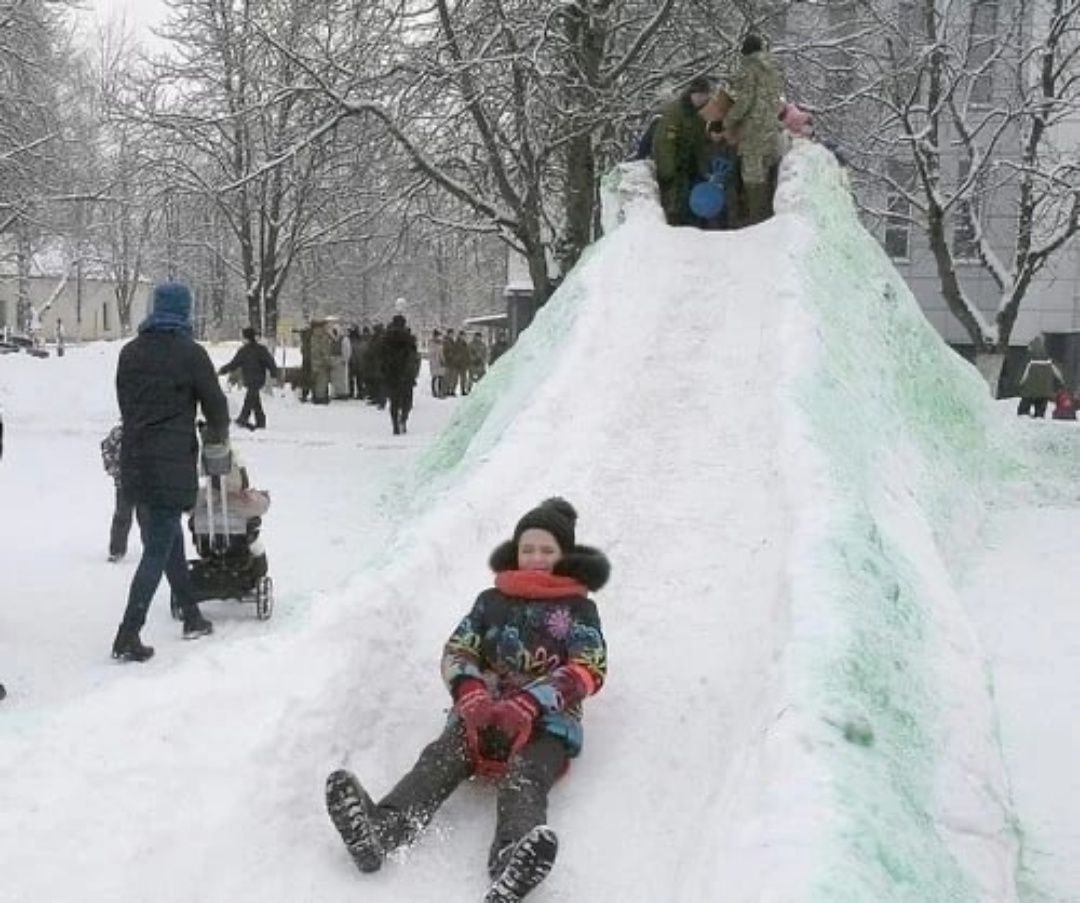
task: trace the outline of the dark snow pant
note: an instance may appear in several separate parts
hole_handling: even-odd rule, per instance
[[[261,400],[261,392],[259,388],[248,387],[241,410],[238,417],[238,421],[246,425],[251,414],[254,413],[256,428],[266,428],[266,419]]]
[[[185,557],[181,521],[182,512],[175,508],[137,505],[136,512],[142,539],[143,553],[132,580],[122,626],[137,633],[144,626],[150,604],[164,574],[185,618],[199,612],[194,599]]]
[[[1018,407],[1018,416],[1023,416],[1031,414],[1034,408],[1033,416],[1037,418],[1044,418],[1048,404],[1048,399],[1028,398],[1021,398]]]
[[[438,809],[459,785],[473,773],[473,766],[466,747],[461,721],[452,717],[440,737],[426,747],[413,767],[378,805],[378,829],[381,842],[386,852],[408,843],[430,822]],[[546,822],[548,794],[556,779],[566,766],[568,755],[562,740],[542,733],[511,760],[507,774],[498,781],[496,827],[488,862],[489,874],[496,875],[513,845],[532,828]]]
[[[389,402],[390,412],[394,434],[404,431],[413,403],[413,386],[395,387],[390,389]]]
[[[115,504],[110,531],[109,556],[122,556],[126,554],[129,535],[133,520],[134,506],[123,490],[118,481],[115,487]]]

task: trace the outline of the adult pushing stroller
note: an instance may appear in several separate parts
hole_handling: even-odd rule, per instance
[[[234,599],[255,604],[257,617],[263,621],[271,617],[273,604],[273,584],[268,572],[267,555],[259,537],[262,517],[269,508],[270,500],[267,492],[250,487],[247,472],[236,453],[226,446],[204,445],[202,455],[203,482],[198,491],[196,505],[188,521],[198,558],[187,561],[195,602],[211,599]],[[182,618],[181,607],[173,597],[171,608],[174,619]]]

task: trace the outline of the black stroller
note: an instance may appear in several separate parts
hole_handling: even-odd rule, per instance
[[[254,603],[257,619],[264,620],[271,618],[273,603],[273,582],[269,575],[267,558],[259,537],[262,516],[269,507],[269,495],[248,485],[246,470],[237,461],[233,452],[226,446],[204,445],[202,454],[203,484],[199,490],[196,505],[188,521],[198,559],[187,561],[195,602],[213,599],[231,599]],[[171,600],[172,616],[178,620],[182,619],[182,610],[174,596]]]

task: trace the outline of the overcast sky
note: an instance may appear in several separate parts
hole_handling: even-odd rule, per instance
[[[112,17],[121,15],[125,16],[129,24],[138,34],[141,40],[145,41],[151,37],[149,29],[163,21],[168,11],[163,0],[89,0],[86,4],[88,17],[92,18],[96,17],[100,22],[105,23]]]

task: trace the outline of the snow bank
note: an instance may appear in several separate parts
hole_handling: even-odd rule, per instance
[[[811,707],[821,722],[814,741],[828,769],[832,804],[828,849],[812,894],[820,900],[1010,900],[1016,897],[1017,844],[983,656],[954,584],[955,569],[976,536],[985,505],[999,483],[1017,472],[1021,452],[979,375],[943,344],[879,246],[858,224],[842,173],[824,149],[805,145],[786,160],[776,207],[780,215],[798,217],[805,225],[795,259],[807,292],[785,327],[803,353],[788,360],[789,373],[797,383],[798,417],[789,422],[786,471],[798,509],[791,576],[795,634]]]

